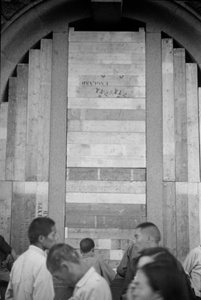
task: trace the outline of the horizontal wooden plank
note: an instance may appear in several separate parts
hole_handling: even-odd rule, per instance
[[[67,193],[66,196],[66,203],[96,203],[125,204],[146,204],[146,195],[144,194],[128,194],[98,193]]]
[[[69,53],[81,53],[79,52],[85,53],[89,53],[87,52],[94,53],[141,53],[145,53],[145,43],[144,41],[140,42],[135,42],[135,41],[127,43],[120,41],[119,42],[115,41],[115,43],[111,42],[103,42],[105,43],[97,42],[88,42],[84,41],[80,42],[79,41],[77,42],[73,42],[69,43]]]
[[[68,228],[65,230],[67,234],[66,238],[79,238],[81,239],[87,236],[88,237],[95,239],[99,239],[103,238],[105,239],[113,237],[111,238],[115,239],[132,239],[134,236],[135,229],[124,229],[124,230],[116,228],[115,229],[111,228],[109,230],[104,228],[99,229],[97,228],[90,229],[80,228]]]
[[[143,86],[137,87],[139,86],[133,87],[106,86],[99,87],[93,86],[74,86],[68,85],[68,97],[76,97],[99,98],[109,98],[107,97],[114,98],[137,98],[142,97],[140,98],[145,98],[145,87]]]
[[[146,206],[145,204],[111,204],[113,205],[106,203],[86,203],[82,204],[72,203],[67,203],[66,206],[66,214],[69,215],[79,215],[81,216],[82,214],[86,216],[99,216],[103,215],[106,216],[111,216],[119,218],[129,216],[133,216],[133,220],[138,219],[138,216],[145,216]]]
[[[145,121],[146,113],[144,109],[125,110],[113,109],[108,110],[106,109],[69,109],[68,112],[68,119],[71,120],[124,120],[141,121]]]
[[[67,180],[98,180],[98,173],[99,173],[97,168],[67,168]]]
[[[112,240],[110,239],[94,239],[95,247],[95,249],[106,249],[110,250],[112,246]],[[68,244],[77,249],[81,248],[80,247],[80,243],[81,239],[72,238],[68,238],[64,241]]]
[[[145,32],[143,31],[135,32],[127,31],[129,32],[124,31],[120,32],[114,31],[76,31],[75,32],[73,28],[70,28],[69,33],[69,42],[78,42],[76,41],[83,42],[102,42],[100,43],[109,42],[120,42],[124,41],[125,43],[132,42],[144,42],[145,40]]]
[[[111,250],[110,253],[110,260],[121,260],[123,256],[123,250]]]
[[[111,145],[105,144],[68,144],[67,146],[67,150],[68,156],[98,156],[96,157],[103,156],[112,156],[110,157],[120,156],[124,157],[131,156],[135,157],[140,156],[145,156],[145,149],[144,145],[125,145],[115,144]]]
[[[145,148],[143,153],[141,155],[125,156],[113,156],[109,155],[105,156],[106,155],[100,156],[102,155],[96,156],[71,156],[67,156],[67,167],[95,167],[99,168],[104,167],[125,168],[130,168],[128,167],[135,168],[142,168],[146,167],[146,165]]]
[[[131,109],[133,110],[136,109],[145,109],[145,98],[107,98],[73,98],[69,97],[68,100],[68,109],[108,109],[106,110],[115,109],[127,110]]]
[[[66,191],[69,192],[81,192],[86,193],[84,192],[93,193],[102,193],[100,192],[109,193],[122,193],[141,194],[145,194],[146,192],[146,183],[144,182],[136,181],[130,182],[132,181],[96,181],[76,180],[66,181]]]
[[[131,86],[145,86],[145,74],[143,75],[137,75],[139,74],[133,75],[117,75],[113,74],[115,75],[86,75],[72,76],[68,77],[68,84],[72,86],[92,86],[96,87],[113,86],[118,86],[118,87],[122,86],[126,87]]]
[[[126,168],[101,168],[100,171],[100,180],[108,180],[122,181],[126,180],[130,181],[145,181],[146,179],[146,169],[144,168],[139,168],[141,169],[136,168],[132,169]]]
[[[108,132],[102,133],[96,132],[98,133],[82,132],[84,133],[74,132],[68,132],[67,139],[68,137],[68,143],[72,144],[75,143],[75,144],[80,143],[85,144],[87,140],[88,144],[99,144],[101,140],[102,144],[132,144],[137,145],[142,144],[140,145],[145,145],[145,134],[143,133],[112,133]]]
[[[78,63],[80,64],[70,64],[68,69],[69,75],[69,76],[88,75],[103,75],[101,76],[108,75],[121,75],[119,76],[128,75],[135,75],[144,76],[145,74],[145,65],[141,64],[135,64],[131,65],[125,64],[111,64],[113,65],[107,64],[100,64],[102,65],[94,64],[87,64],[87,65]]]
[[[68,131],[71,132],[123,132],[132,132],[136,133],[139,132],[144,133],[145,131],[145,121],[124,121],[108,120],[104,121],[104,120],[99,121],[95,120],[69,120],[68,123]]]
[[[105,64],[127,64],[140,63],[144,64],[145,62],[145,53],[94,53],[89,53],[91,52],[85,53],[87,52],[81,53],[83,52],[77,53],[71,53],[73,52],[69,53],[69,64],[74,63],[79,63],[86,64],[90,63]]]

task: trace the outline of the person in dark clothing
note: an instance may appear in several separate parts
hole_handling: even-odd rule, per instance
[[[10,271],[12,266],[12,264],[17,257],[17,255],[14,249],[7,243],[2,235],[0,235],[0,291],[1,299],[5,299],[5,292],[8,284]]]

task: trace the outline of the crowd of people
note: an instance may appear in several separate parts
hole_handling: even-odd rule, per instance
[[[160,231],[154,223],[146,222],[138,225],[136,229],[133,242],[125,252],[123,257],[117,269],[117,273],[102,259],[95,254],[95,244],[93,240],[87,237],[80,241],[80,254],[72,246],[62,243],[57,243],[55,222],[49,218],[40,217],[33,220],[28,229],[28,235],[30,243],[29,249],[18,257],[14,250],[8,244],[1,235],[0,238],[0,282],[1,300],[55,300],[55,295],[53,281],[53,277],[63,282],[67,286],[72,288],[72,295],[69,300],[112,300],[112,294],[111,292],[113,283],[117,277],[123,278],[123,286],[121,295],[119,295],[119,299],[126,300],[190,300],[201,299],[201,246],[195,247],[187,256],[183,264],[167,249],[159,246],[160,240]],[[10,269],[7,264],[12,257],[12,261]]]

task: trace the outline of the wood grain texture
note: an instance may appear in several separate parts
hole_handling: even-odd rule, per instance
[[[11,212],[12,192],[12,187],[13,185],[11,181],[0,181],[0,234],[4,237],[8,244],[9,243],[10,245],[10,238],[11,220]]]
[[[5,180],[5,176],[6,158],[6,153],[7,135],[7,128],[8,110],[8,102],[2,102],[0,106],[0,180]]]
[[[200,155],[200,179],[201,177],[201,88],[198,88],[199,105],[199,139]]]
[[[175,126],[174,121],[175,123],[174,102],[174,84],[173,61],[173,39],[162,39],[162,71],[163,93],[163,180],[168,181],[175,181],[175,138],[174,134],[175,130]]]
[[[35,217],[47,217],[48,215],[48,193],[49,183],[47,182],[37,182],[36,191],[36,208]]]

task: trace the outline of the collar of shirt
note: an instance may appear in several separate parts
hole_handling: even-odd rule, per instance
[[[29,249],[33,251],[41,254],[45,257],[47,257],[47,255],[45,251],[38,247],[34,245],[30,245],[29,248]]]
[[[94,273],[95,272],[96,272],[94,267],[91,267],[79,281],[77,282],[76,287],[80,288],[80,287],[84,286],[89,279]]]

